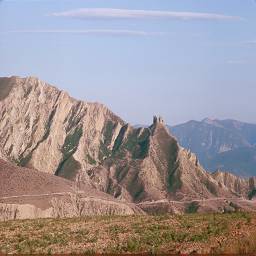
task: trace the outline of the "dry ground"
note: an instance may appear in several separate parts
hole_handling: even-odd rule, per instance
[[[256,214],[246,213],[234,213],[230,214],[213,214],[207,215],[194,214],[178,216],[169,215],[153,216],[130,216],[126,217],[110,216],[69,219],[47,219],[1,222],[0,225],[0,253],[68,253],[136,253],[140,252],[163,253],[190,253],[194,252],[201,253],[251,253],[256,252]]]

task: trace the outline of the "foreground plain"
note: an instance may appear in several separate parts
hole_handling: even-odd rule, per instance
[[[176,215],[146,216],[129,216],[125,217],[113,216],[90,217],[84,218],[62,219],[48,219],[7,221],[0,223],[0,253],[16,253],[20,254],[35,253],[97,253],[139,253],[143,252],[158,253],[248,253],[252,253],[256,251],[256,213],[233,213],[231,214],[198,214]]]

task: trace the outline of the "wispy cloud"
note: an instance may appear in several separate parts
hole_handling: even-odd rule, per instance
[[[247,63],[247,61],[245,60],[233,59],[235,60],[229,60],[228,59],[227,64],[234,65],[242,65]]]
[[[127,30],[107,29],[95,29],[75,30],[52,29],[48,29],[46,30],[12,30],[4,32],[5,33],[39,33],[58,34],[73,34],[92,35],[103,35],[122,36],[160,36],[165,34],[166,33],[158,32],[150,32],[139,30]]]
[[[131,19],[138,18],[136,19],[153,18],[179,19],[184,20],[192,20],[196,19],[203,20],[239,20],[243,18],[236,16],[230,16],[221,14],[211,13],[189,12],[178,12],[164,11],[142,10],[116,9],[104,8],[81,8],[83,9],[78,9],[61,12],[56,12],[51,14],[52,16],[61,17],[68,17],[86,19],[90,18],[103,19],[107,18],[118,19]]]
[[[245,42],[245,44],[250,45],[256,46],[256,40],[253,40]]]

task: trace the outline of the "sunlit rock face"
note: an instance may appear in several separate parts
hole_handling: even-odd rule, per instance
[[[35,78],[31,77],[27,78],[11,77],[11,78],[0,78],[0,140],[1,156],[6,159],[6,155],[12,161],[22,166],[32,167],[38,170],[63,176],[72,179],[79,170],[84,170],[99,163],[108,156],[112,149],[116,138],[124,122],[104,106],[97,103],[88,103],[76,100],[72,98],[66,93]]]
[[[138,203],[149,201],[170,200],[183,201],[199,199],[248,197],[256,187],[253,179],[249,180],[239,178],[233,175],[218,172],[213,175],[203,169],[196,155],[180,146],[175,137],[171,135],[162,118],[154,116],[152,126],[137,129],[126,123],[103,105],[96,103],[89,103],[73,99],[66,93],[35,78],[30,77],[26,78],[13,77],[0,79],[0,154],[1,158],[11,161],[17,165],[36,169],[39,171],[63,177],[70,180],[75,180],[78,172],[83,183],[88,186],[111,195],[119,200]]]
[[[154,117],[152,126],[145,128],[140,128],[136,129],[129,125],[124,126],[121,130],[116,140],[111,156],[102,163],[101,166],[89,170],[88,173],[97,188],[114,196],[120,199],[133,202],[157,201],[162,200],[171,200],[186,201],[195,199],[228,198],[236,198],[241,196],[248,197],[248,194],[254,186],[249,180],[240,178],[231,174],[222,172],[211,174],[202,168],[196,155],[185,149],[180,147],[176,139],[171,135],[162,118],[158,117]]]

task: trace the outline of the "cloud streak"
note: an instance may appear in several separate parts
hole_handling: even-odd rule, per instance
[[[116,9],[103,8],[81,8],[83,9],[68,10],[70,11],[52,13],[51,16],[60,17],[67,17],[85,19],[91,19],[89,18],[98,19],[133,19],[160,18],[170,19],[189,20],[241,20],[241,17],[235,16],[231,16],[213,13],[188,12],[176,12],[164,11],[142,10]]]
[[[89,29],[81,30],[53,29],[49,29],[45,30],[11,30],[3,33],[40,33],[45,34],[43,33],[50,34],[71,34],[92,35],[102,35],[123,36],[140,36],[144,37],[149,36],[160,36],[165,34],[166,33],[158,32],[150,32],[138,30],[127,30],[107,29]]]
[[[242,65],[247,63],[247,61],[245,60],[241,60],[237,59],[239,60],[229,60],[228,59],[227,64],[234,65]]]
[[[246,44],[249,45],[256,46],[256,40],[250,40],[252,41],[247,41]]]

